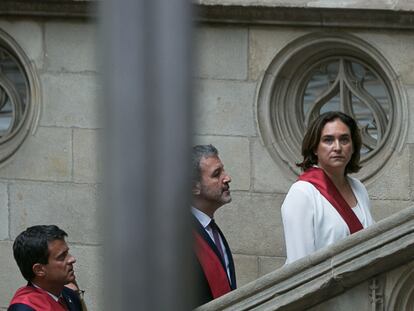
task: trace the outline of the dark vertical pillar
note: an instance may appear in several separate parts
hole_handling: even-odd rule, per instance
[[[190,86],[191,44],[191,2],[183,0],[103,0],[101,36],[102,65],[104,69],[102,109],[106,109],[106,137],[105,150],[107,158],[105,180],[105,264],[103,269],[105,302],[106,310],[189,310],[188,300],[191,295],[191,285],[189,271],[190,240],[188,222],[190,199],[190,139],[191,135]]]

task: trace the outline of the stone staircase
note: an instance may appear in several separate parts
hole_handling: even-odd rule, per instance
[[[366,310],[396,311],[405,310],[414,310],[414,207],[410,207],[390,217],[331,246],[266,275],[232,292],[196,309],[197,311],[228,310],[310,310],[314,311],[341,310],[361,311]]]

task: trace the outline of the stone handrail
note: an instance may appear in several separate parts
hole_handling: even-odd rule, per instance
[[[414,207],[410,207],[367,228],[331,246],[321,250],[307,257],[285,266],[254,281],[232,292],[196,309],[198,311],[227,310],[304,310],[341,293],[355,285],[376,275],[412,261],[414,257]]]

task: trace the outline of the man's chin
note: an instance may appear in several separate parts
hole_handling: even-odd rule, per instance
[[[222,201],[223,201],[224,204],[230,203],[232,200],[232,198],[230,194],[226,196],[225,196]]]
[[[68,281],[68,283],[74,282],[76,279],[76,277],[74,273],[70,273],[70,274],[67,279]]]
[[[75,281],[76,280],[72,280],[68,282],[66,283],[68,284],[65,284],[66,287],[71,289],[75,291],[78,291],[79,289]]]

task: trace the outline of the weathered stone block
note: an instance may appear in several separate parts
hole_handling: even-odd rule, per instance
[[[99,130],[75,129],[73,131],[73,148],[74,160],[73,177],[75,182],[95,183],[101,181],[101,176],[103,169],[103,155],[101,151],[101,145],[99,142],[100,134]]]
[[[222,207],[216,213],[217,222],[224,233],[228,241],[233,252],[249,255],[268,256],[276,256],[285,257],[285,249],[283,231],[280,209],[284,197],[280,195],[252,194],[238,192],[233,194],[233,201],[229,204]]]
[[[217,135],[255,136],[254,113],[254,106],[255,84],[246,82],[223,81],[201,80],[197,80],[195,86],[196,102],[194,116],[195,132],[199,134]]]
[[[280,268],[285,264],[286,258],[284,257],[269,257],[261,256],[258,258],[259,264],[259,277],[260,277],[267,274],[272,272]]]
[[[218,149],[220,157],[224,165],[225,169],[232,179],[230,186],[230,190],[249,190],[250,186],[250,158],[249,141],[247,138],[233,137],[207,136],[196,136],[194,140],[194,144],[213,144]]]
[[[237,280],[237,287],[240,287],[248,283],[257,279],[258,277],[258,260],[257,256],[252,256],[237,254],[233,254],[233,258],[235,263],[236,276]]]
[[[99,83],[96,75],[92,74],[79,74],[59,73],[57,74],[44,74],[41,78],[44,97],[44,106],[41,119],[40,124],[46,126],[76,127],[85,128],[95,128],[100,127],[100,122],[103,118],[103,109],[98,109],[98,103],[97,98],[99,91]]]
[[[414,9],[414,3],[410,0],[398,0],[394,8],[398,10],[409,10],[413,11]]]
[[[252,182],[254,191],[261,192],[282,193],[286,193],[295,180],[293,172],[289,174],[273,159],[271,157],[266,149],[262,144],[259,139],[254,139],[252,146]]]
[[[13,22],[2,20],[0,22],[0,28],[10,35],[18,44],[23,50],[28,58],[35,63],[35,64],[39,69],[43,67],[44,53],[42,43],[43,41],[42,28],[41,24],[34,22],[26,20],[27,21],[15,21]]]
[[[372,306],[370,302],[369,291],[369,282],[364,282],[350,289],[338,296],[325,301],[318,305],[306,310],[313,311],[327,311],[336,310],[340,311],[355,310],[370,310]]]
[[[29,135],[24,143],[9,163],[6,163],[0,170],[0,177],[10,179],[25,179],[49,181],[70,181],[72,172],[72,148],[71,129],[57,128],[51,128],[39,127],[34,135]]]
[[[85,290],[85,294],[84,299],[89,311],[98,311],[104,309],[103,302],[103,277],[102,273],[103,261],[102,250],[100,246],[70,245],[70,253],[77,259],[75,266],[75,271],[78,284],[82,290]]]
[[[377,222],[383,219],[395,214],[404,209],[412,205],[412,201],[407,201],[387,200],[371,200],[371,212],[373,217]]]
[[[0,241],[0,277],[2,281],[0,284],[0,308],[4,308],[6,309],[13,295],[18,288],[27,284],[27,283],[22,276],[17,266],[13,257],[12,245],[12,241]]]
[[[7,184],[3,183],[0,183],[0,240],[5,240],[9,238],[9,206],[8,201]]]
[[[92,244],[99,243],[101,239],[100,223],[98,221],[98,215],[97,210],[99,189],[95,186],[82,184],[58,183],[59,184],[22,182],[23,183],[15,183],[10,185],[10,216],[11,220],[10,229],[12,238],[14,238],[22,231],[30,226],[38,224],[56,224],[68,233],[69,237],[68,241],[75,242]]]
[[[249,80],[258,80],[263,75],[265,71],[279,51],[290,42],[307,33],[305,30],[297,28],[284,28],[274,27],[270,28],[258,27],[253,27],[250,29],[249,42]]]
[[[76,72],[97,71],[96,55],[97,24],[85,21],[84,23],[80,22],[51,22],[45,24],[45,39],[46,61],[48,71],[63,71]]]
[[[379,31],[375,32],[371,31],[367,32],[363,31],[355,34],[370,43],[378,50],[379,50],[382,54],[389,62],[402,82],[406,84],[414,84],[414,56],[411,52],[414,48],[414,32],[398,32],[400,33],[393,32]]]
[[[227,27],[198,27],[195,32],[196,52],[196,68],[195,75],[199,77],[208,78],[245,80],[247,77],[247,58],[248,32],[247,28]]]
[[[383,169],[366,184],[369,195],[371,199],[403,200],[410,200],[410,180],[409,176],[410,162],[410,157],[409,148],[405,147],[401,153],[395,153],[388,161]]]

